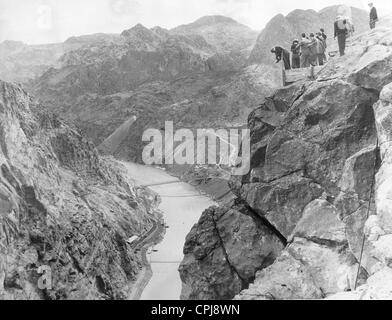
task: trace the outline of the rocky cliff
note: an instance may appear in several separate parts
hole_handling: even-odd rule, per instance
[[[76,50],[84,46],[94,43],[101,43],[110,42],[116,35],[97,34],[78,37],[73,37],[62,43],[35,45],[28,45],[22,42],[12,41],[5,41],[0,44],[0,79],[4,81],[23,83],[27,83],[40,77],[52,67],[61,67],[60,60],[63,55],[71,51]]]
[[[240,179],[233,179],[232,187],[237,196],[234,206],[221,209],[218,213],[207,211],[188,236],[184,251],[186,255],[180,269],[184,287],[184,298],[199,299],[221,299],[225,298],[260,299],[389,298],[391,289],[390,248],[391,240],[389,152],[390,144],[391,71],[392,63],[392,20],[384,19],[376,29],[354,37],[345,57],[331,59],[315,81],[301,82],[278,90],[250,114],[248,124],[251,130],[252,154],[250,174]],[[225,220],[239,204],[246,208],[244,225],[233,229],[231,222]],[[260,223],[257,227],[249,218],[249,212]],[[260,247],[245,247],[255,239]],[[225,252],[224,259],[215,258]],[[245,277],[241,270],[249,270]]]
[[[286,16],[280,14],[274,17],[266,26],[259,36],[255,45],[250,55],[248,62],[250,64],[258,63],[271,64],[275,62],[274,57],[270,52],[271,48],[278,45],[283,47],[289,50],[294,39],[300,39],[302,33],[310,34],[319,32],[320,28],[324,28],[328,38],[328,45],[330,46],[334,43],[333,39],[334,31],[333,26],[338,10],[339,6],[330,6],[318,12],[311,10],[294,10]],[[356,32],[354,33],[359,34],[368,29],[368,23],[369,17],[366,11],[356,8],[352,8],[352,17]]]
[[[93,145],[81,136],[76,130],[35,104],[21,87],[0,81],[0,282],[0,299],[126,299],[129,285],[139,270],[141,262],[126,241],[133,235],[148,231],[152,225],[152,219],[157,219],[155,195],[146,190],[136,188],[120,165],[113,160],[100,158]],[[38,289],[38,282],[41,276],[38,271],[43,265],[51,269],[52,286]]]

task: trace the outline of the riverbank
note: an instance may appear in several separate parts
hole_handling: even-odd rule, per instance
[[[142,243],[137,246],[142,249],[140,249],[140,256],[142,263],[142,268],[135,281],[130,285],[131,289],[130,294],[129,292],[128,300],[140,300],[141,297],[144,290],[151,279],[153,274],[152,269],[148,261],[147,256],[148,250],[154,245],[158,244],[163,239],[165,232],[165,227],[160,222],[155,230],[151,234],[151,236],[147,237]]]
[[[215,172],[214,169],[209,168],[205,168],[200,170],[195,170],[194,166],[186,165],[175,165],[167,167],[167,172],[171,175],[186,183],[190,184],[204,195],[208,197],[213,201],[222,204],[228,203],[233,200],[235,196],[232,192],[230,186],[229,188],[228,180],[219,175],[219,172]]]
[[[180,299],[182,284],[178,270],[178,268],[183,258],[183,248],[185,241],[187,235],[193,226],[199,219],[203,211],[209,207],[215,204],[212,200],[190,185],[179,180],[163,170],[129,163],[123,163],[126,167],[130,176],[136,181],[136,184],[149,187],[161,197],[161,204],[159,208],[164,217],[165,223],[168,228],[162,241],[157,244],[153,241],[146,241],[144,247],[145,251],[140,252],[144,255],[144,267],[137,280],[133,284],[135,288],[132,291],[131,298],[135,299],[139,298],[143,300],[176,300]],[[148,247],[153,247],[153,250],[147,250]]]

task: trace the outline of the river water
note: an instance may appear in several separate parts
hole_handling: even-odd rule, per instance
[[[129,163],[125,163],[128,169],[130,176],[135,180],[138,185],[147,185],[160,183],[175,182],[175,183],[153,186],[149,187],[161,196],[162,202],[159,208],[163,213],[165,222],[168,228],[162,242],[150,250],[148,256],[152,269],[153,275],[149,283],[143,292],[140,300],[178,300],[180,297],[182,285],[178,270],[180,264],[183,258],[183,249],[186,237],[192,227],[199,219],[203,211],[209,207],[215,204],[210,198],[202,195],[193,187],[174,178],[164,171],[159,169]]]

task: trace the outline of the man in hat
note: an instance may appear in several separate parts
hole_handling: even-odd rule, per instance
[[[339,48],[340,56],[344,56],[345,55],[346,41],[348,32],[347,25],[347,20],[343,18],[345,17],[339,16],[338,16],[334,24],[334,39],[338,38],[338,44]]]
[[[292,57],[292,68],[295,69],[300,68],[300,53],[299,40],[295,39],[291,47]]]
[[[310,54],[309,61],[312,66],[316,66],[317,65],[318,55],[319,53],[318,42],[314,34],[315,33],[310,33],[309,37],[310,41],[310,43],[308,47],[310,52]]]
[[[323,57],[324,61],[327,61],[326,50],[327,52],[327,36],[324,29],[322,28],[320,29],[321,35],[324,41],[323,42],[325,48]]]
[[[322,36],[321,32],[319,32],[316,34],[317,46],[317,57],[318,63],[320,66],[324,65],[325,58],[326,44],[326,43],[323,37]]]
[[[370,19],[369,26],[370,24],[370,29],[374,29],[376,26],[376,22],[378,22],[378,15],[377,10],[374,6],[373,3],[369,3],[370,11]]]
[[[311,43],[311,42],[308,38],[304,32],[301,39],[298,45],[300,49],[300,64],[301,68],[306,68],[310,66],[311,54],[309,47]]]

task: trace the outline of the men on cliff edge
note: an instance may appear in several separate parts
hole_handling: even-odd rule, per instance
[[[290,54],[288,51],[283,48],[279,46],[277,46],[271,49],[271,53],[275,53],[276,59],[276,63],[278,63],[283,59],[284,66],[285,70],[289,70],[291,69],[290,58]]]

